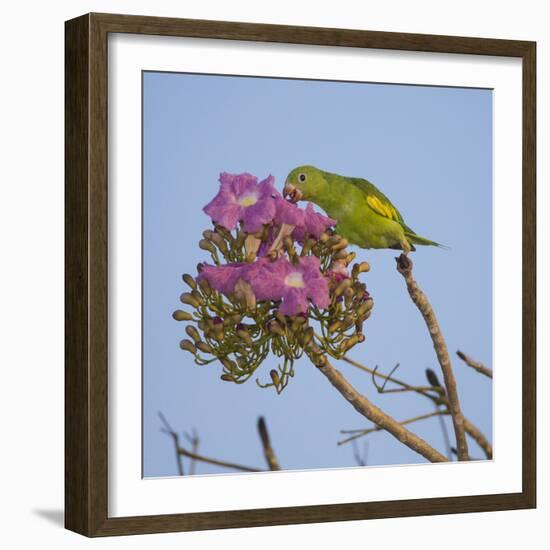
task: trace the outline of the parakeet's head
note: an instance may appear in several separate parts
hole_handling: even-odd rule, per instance
[[[287,177],[283,191],[283,195],[290,198],[294,202],[301,200],[307,200],[315,202],[314,198],[328,186],[324,172],[313,166],[304,165],[296,168],[291,171]]]

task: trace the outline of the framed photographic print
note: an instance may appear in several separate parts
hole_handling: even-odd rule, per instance
[[[88,13],[66,23],[66,527],[88,537],[528,508],[536,506],[535,221],[535,46],[533,42]]]

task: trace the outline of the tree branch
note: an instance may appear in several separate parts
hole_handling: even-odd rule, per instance
[[[486,438],[480,430],[466,418],[464,418],[464,426],[466,431],[472,438],[478,444],[485,454],[490,461],[493,457],[493,449],[491,444]]]
[[[189,458],[211,464],[241,471],[254,472],[264,471],[263,470],[242,465],[234,463],[223,461],[216,459],[208,457],[189,451],[183,447],[179,447],[178,453]]]
[[[486,367],[481,363],[476,361],[459,350],[455,353],[457,353],[458,357],[463,360],[465,364],[473,369],[489,378],[493,379],[493,373],[492,369]]]
[[[264,455],[267,463],[270,470],[275,471],[281,470],[280,466],[271,445],[266,423],[264,417],[260,415],[257,426],[260,437],[262,444]]]
[[[178,434],[172,428],[163,414],[159,410],[158,415],[164,425],[161,431],[172,437],[174,442],[178,465],[178,469],[179,475],[184,476],[182,455],[191,459],[191,472],[194,473],[194,461],[200,461],[219,466],[241,471],[254,472],[258,472],[262,470],[234,463],[223,461],[205,456],[197,453],[196,450],[200,441],[194,429],[192,436],[185,434],[192,444],[194,450],[190,451],[181,446],[180,447]]]
[[[426,296],[416,282],[412,274],[412,261],[403,253],[397,260],[397,270],[404,277],[410,297],[421,313],[428,328],[439,363],[442,369],[447,396],[449,403],[449,409],[452,417],[456,440],[459,460],[468,460],[469,454],[464,425],[464,418],[460,406],[456,383],[445,341],[434,312]]]
[[[339,392],[358,412],[378,426],[387,431],[402,443],[414,451],[422,455],[428,460],[432,462],[446,462],[448,459],[431,446],[424,440],[411,432],[394,419],[373,404],[363,395],[357,392],[354,388],[337,369],[333,367],[325,356],[313,356],[310,357],[319,370],[331,383]]]

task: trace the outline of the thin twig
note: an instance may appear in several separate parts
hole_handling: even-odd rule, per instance
[[[373,404],[363,395],[358,392],[337,369],[333,367],[325,356],[311,356],[319,370],[351,405],[361,414],[369,420],[391,434],[402,443],[414,451],[420,454],[432,462],[446,462],[448,459],[431,446],[423,439],[408,430],[398,422]]]
[[[173,440],[175,449],[177,464],[178,471],[178,475],[182,476],[184,475],[183,462],[181,457],[178,451],[179,447],[179,437],[177,433],[172,428],[165,417],[162,412],[158,411],[158,415],[165,427],[160,430],[170,436]]]
[[[271,445],[270,439],[265,420],[263,416],[260,416],[258,420],[257,427],[260,437],[262,444],[264,455],[267,463],[270,470],[275,471],[281,470],[281,468]]]
[[[459,460],[468,460],[469,454],[464,425],[464,418],[461,410],[456,383],[445,340],[434,312],[425,294],[419,287],[412,274],[412,261],[403,253],[397,260],[397,270],[404,277],[410,297],[419,310],[423,317],[431,337],[438,360],[442,370],[450,411],[453,421]]]
[[[354,435],[338,442],[338,445],[342,445],[349,442],[357,439],[368,434],[384,430],[378,425],[369,429],[357,430],[359,431],[351,430],[341,430],[341,433],[349,433],[356,432]],[[398,423],[402,426],[426,419],[431,418],[435,416],[440,416],[450,414],[446,411],[438,410],[433,412],[413,417],[400,422]]]
[[[368,442],[364,442],[363,451],[362,455],[360,454],[357,443],[354,439],[352,442],[354,458],[358,466],[364,467],[367,465],[368,459],[367,461],[369,447],[368,446]]]
[[[211,464],[241,471],[254,472],[264,471],[263,470],[242,465],[234,463],[223,461],[216,459],[204,456],[197,453],[194,453],[182,447],[179,446],[178,453],[189,458]]]
[[[399,388],[385,389],[378,392],[381,393],[402,393],[414,391],[415,392],[430,391],[434,391],[434,387],[430,386],[414,386],[416,387],[408,388]]]
[[[493,372],[491,368],[486,367],[481,363],[473,359],[459,350],[455,353],[457,353],[458,357],[463,360],[465,364],[473,369],[489,378],[493,379]]]
[[[436,403],[440,401],[440,397],[438,396],[431,395],[426,391],[432,391],[437,392],[438,390],[436,387],[428,388],[420,386],[414,386],[409,384],[390,375],[386,375],[378,371],[377,367],[373,369],[366,366],[344,355],[341,359],[351,365],[372,375],[383,379],[386,381],[390,381],[402,387],[404,390],[418,393],[430,399]],[[390,390],[384,390],[385,394]]]
[[[452,459],[451,447],[449,435],[445,421],[445,419],[441,414],[438,415],[438,419],[443,437],[447,455],[449,459]],[[440,406],[436,405],[436,411],[441,412]],[[444,413],[447,414],[449,413]]]

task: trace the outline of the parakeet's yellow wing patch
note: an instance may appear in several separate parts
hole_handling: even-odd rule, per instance
[[[401,217],[393,205],[390,203],[380,199],[379,197],[372,195],[367,195],[367,201],[368,205],[376,212],[380,215],[389,219],[393,220],[397,222],[401,222]]]

